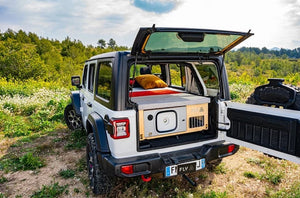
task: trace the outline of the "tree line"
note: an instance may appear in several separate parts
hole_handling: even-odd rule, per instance
[[[50,82],[55,81],[64,84],[69,84],[70,76],[81,74],[84,61],[94,55],[112,51],[128,50],[129,48],[125,46],[118,46],[112,37],[107,43],[103,38],[97,41],[98,46],[84,45],[81,41],[67,37],[62,41],[51,39],[41,37],[34,33],[21,30],[16,32],[10,29],[0,33],[0,77],[10,80],[25,80],[30,79],[47,81]],[[229,71],[230,82],[245,83],[250,83],[261,84],[266,82],[268,78],[273,77],[285,78],[287,82],[295,84],[300,84],[300,51],[300,47],[292,50],[288,49],[270,50],[266,48],[255,48],[243,47],[238,50],[226,53],[225,61]]]
[[[300,47],[293,49],[276,48],[272,49],[268,49],[265,47],[262,48],[262,49],[254,47],[243,47],[237,50],[237,51],[250,53],[254,53],[258,55],[261,54],[266,54],[272,56],[287,58],[298,59],[300,58]]]
[[[258,53],[249,48],[242,48],[242,50],[238,50],[233,52],[228,52],[226,55],[225,62],[227,66],[228,70],[229,79],[231,83],[253,84],[258,85],[267,83],[267,78],[281,78],[285,79],[285,83],[293,84],[300,86],[300,59],[294,58],[294,54],[291,58],[287,53],[277,55],[270,50],[264,52],[262,50]],[[292,50],[285,50],[288,51],[294,51]]]
[[[8,80],[17,79],[22,80],[31,79],[49,81],[58,81],[64,83],[69,83],[71,75],[80,74],[82,73],[83,62],[94,55],[112,51],[128,50],[127,46],[118,46],[114,40],[112,39],[106,44],[105,40],[101,39],[105,44],[104,45],[98,42],[99,46],[85,45],[79,40],[73,40],[69,37],[67,37],[62,41],[40,37],[36,34],[31,32],[26,33],[22,29],[17,32],[10,29],[2,33],[0,30],[0,77],[4,77]]]

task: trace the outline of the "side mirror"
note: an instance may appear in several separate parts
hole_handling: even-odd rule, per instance
[[[80,76],[72,76],[71,79],[72,86],[76,86],[77,88],[81,88],[80,83]]]

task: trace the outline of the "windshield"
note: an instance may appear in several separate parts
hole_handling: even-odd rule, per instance
[[[221,51],[232,43],[244,36],[240,35],[220,34],[207,33],[203,33],[192,35],[182,35],[185,33],[173,32],[153,32],[148,38],[147,42],[144,46],[143,51],[147,52],[164,53],[172,52],[173,53],[215,53]]]

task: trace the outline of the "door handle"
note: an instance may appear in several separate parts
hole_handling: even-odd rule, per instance
[[[92,107],[92,103],[90,102],[88,102],[87,105],[88,107]]]

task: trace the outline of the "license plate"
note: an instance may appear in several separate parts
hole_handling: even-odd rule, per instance
[[[176,165],[168,166],[166,167],[165,171],[165,175],[166,177],[175,176],[179,174],[183,174],[185,173],[197,171],[201,169],[205,168],[205,159],[201,159],[199,160],[193,161]]]

